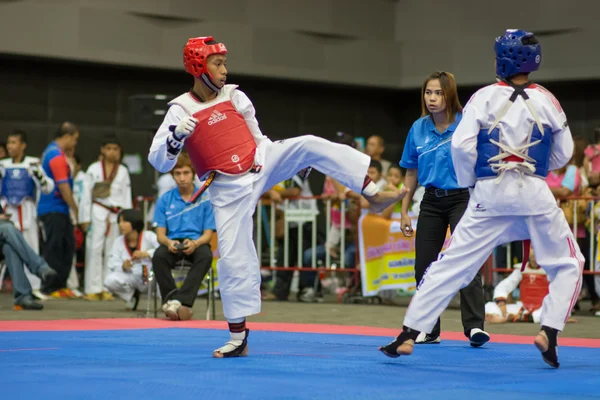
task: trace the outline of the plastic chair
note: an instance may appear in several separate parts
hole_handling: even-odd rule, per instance
[[[148,278],[148,295],[146,311],[146,317],[149,318],[153,314],[153,318],[157,318],[159,309],[158,302],[159,295],[157,282],[153,270],[150,270]],[[213,274],[213,270],[211,266],[205,278],[208,290],[207,299],[206,320],[214,320],[216,310],[215,301],[215,295]],[[183,257],[176,267],[172,270],[177,288],[180,288],[192,264]],[[153,301],[153,307],[150,306]]]

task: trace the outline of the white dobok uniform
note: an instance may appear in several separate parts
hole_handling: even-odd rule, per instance
[[[518,288],[523,278],[523,273],[530,274],[540,274],[545,275],[545,272],[541,269],[536,269],[526,268],[524,272],[521,272],[519,264],[518,268],[515,268],[511,274],[498,283],[494,289],[493,297],[494,301],[485,304],[485,313],[502,316],[502,312],[495,300],[506,300],[513,291]],[[506,304],[506,308],[507,314],[515,315],[519,315],[522,311],[526,314],[531,314],[534,323],[539,323],[541,315],[542,309],[540,308],[534,310],[526,309],[521,301],[518,301],[514,303]]]
[[[39,255],[39,237],[37,219],[37,203],[39,199],[40,192],[49,193],[55,189],[54,181],[47,176],[40,164],[40,158],[25,156],[20,163],[14,163],[13,158],[0,159],[0,169],[2,176],[1,203],[5,214],[11,214],[11,220],[17,229],[21,231],[25,240],[34,251]],[[25,273],[31,285],[33,290],[40,290],[42,281],[25,267]],[[44,177],[44,183],[42,186],[37,178],[31,173],[32,164],[37,164]]]
[[[559,330],[563,329],[581,289],[584,258],[568,225],[566,220],[545,180],[548,171],[558,169],[567,164],[572,157],[574,145],[564,112],[552,94],[539,85],[530,85],[524,91],[527,101],[520,94],[511,104],[510,99],[515,90],[503,81],[483,88],[476,92],[465,107],[463,117],[452,138],[452,158],[460,187],[474,187],[467,210],[455,230],[449,246],[427,270],[407,311],[403,325],[419,331],[431,332],[438,317],[447,306],[454,294],[469,283],[496,246],[510,242],[530,239],[538,263],[546,271],[549,282],[549,294],[544,298],[541,315],[541,324]]]
[[[156,234],[151,231],[144,231],[140,233],[138,243],[136,250],[144,251],[149,253],[149,258],[132,261],[132,268],[125,272],[122,267],[124,262],[132,259],[133,253],[128,246],[124,235],[118,236],[115,240],[111,248],[108,265],[108,273],[104,282],[104,286],[111,292],[117,295],[122,299],[126,301],[131,301],[135,291],[145,292],[147,288],[147,275],[150,271],[152,267],[152,257],[155,251],[159,246]]]
[[[187,93],[172,101],[170,109],[155,136],[150,150],[149,161],[158,170],[163,173],[173,169],[177,157],[169,154],[167,141],[173,136],[168,128],[187,116],[205,112],[213,112],[210,120],[199,123],[195,131],[186,141],[186,147],[191,154],[189,142],[204,129],[208,132],[212,128],[199,125],[205,124],[217,127],[227,119],[233,120],[241,115],[256,144],[254,164],[260,170],[256,173],[248,171],[233,175],[218,173],[208,190],[214,210],[220,256],[217,266],[219,279],[219,286],[225,318],[234,319],[259,313],[261,309],[261,299],[260,288],[261,278],[258,259],[252,236],[253,228],[253,214],[260,196],[276,184],[292,177],[304,168],[311,166],[323,173],[333,177],[352,190],[360,194],[371,158],[347,146],[338,144],[311,135],[273,142],[261,133],[255,114],[255,110],[249,98],[234,85],[225,85],[219,92],[216,98],[207,102],[199,102]],[[227,113],[213,111],[230,101],[234,110]],[[234,153],[230,161],[238,160]]]
[[[119,210],[132,208],[132,196],[129,172],[125,166],[120,164],[111,184],[109,197],[96,199],[92,198],[92,191],[95,184],[104,181],[109,178],[106,173],[102,162],[98,161],[90,165],[86,173],[79,211],[79,223],[91,223],[86,236],[85,269],[84,285],[86,294],[101,293],[108,268],[108,255],[113,242],[119,234],[117,218]]]

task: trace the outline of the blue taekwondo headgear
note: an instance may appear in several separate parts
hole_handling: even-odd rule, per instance
[[[508,29],[504,35],[496,38],[494,49],[496,54],[496,75],[501,78],[504,79],[520,73],[529,73],[538,70],[541,63],[541,46],[535,37],[533,33],[522,30]]]

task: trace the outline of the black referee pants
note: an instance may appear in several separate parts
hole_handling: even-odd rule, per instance
[[[448,227],[453,232],[465,211],[469,200],[469,192],[465,191],[460,193],[438,198],[435,194],[426,192],[421,203],[417,224],[415,243],[416,247],[415,276],[417,283],[421,281],[425,271],[430,264],[436,260],[443,246]],[[462,322],[465,334],[468,338],[471,329],[478,328],[483,330],[485,317],[485,301],[481,275],[479,271],[472,282],[466,287],[460,291],[461,309]],[[441,328],[439,318],[430,336],[439,336]]]

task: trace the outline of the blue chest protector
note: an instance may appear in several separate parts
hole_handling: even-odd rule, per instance
[[[495,177],[501,178],[505,171],[510,170],[516,171],[520,174],[535,176],[545,179],[548,172],[552,141],[552,128],[543,126],[535,109],[529,102],[529,98],[524,89],[529,86],[529,82],[524,85],[515,85],[507,82],[514,90],[509,101],[490,128],[481,129],[478,135],[477,149],[478,155],[475,168],[475,174],[478,179],[483,179]],[[513,148],[503,143],[501,130],[497,127],[501,119],[519,96],[523,98],[535,121],[525,145]]]
[[[13,205],[20,205],[24,199],[27,198],[36,199],[36,184],[25,168],[10,168],[10,167],[5,170],[5,174],[2,180],[2,186],[1,190],[2,196],[7,199],[8,204]]]

